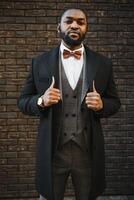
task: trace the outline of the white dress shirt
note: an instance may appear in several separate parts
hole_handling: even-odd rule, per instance
[[[81,53],[81,58],[79,60],[72,56],[71,56],[68,58],[64,59],[63,54],[64,49],[69,50],[67,51],[72,51],[66,47],[63,43],[62,41],[60,47],[61,55],[61,59],[62,65],[64,68],[65,73],[67,77],[68,81],[70,85],[73,90],[75,89],[77,84],[82,70],[83,64],[83,57],[84,47],[82,43],[82,47],[74,51],[78,51],[80,50],[82,54]]]

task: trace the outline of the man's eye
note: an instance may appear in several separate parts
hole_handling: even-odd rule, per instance
[[[77,24],[83,26],[81,25],[85,25],[86,24],[82,21],[78,21]]]
[[[70,24],[74,21],[71,20],[67,20],[66,23],[68,24]]]

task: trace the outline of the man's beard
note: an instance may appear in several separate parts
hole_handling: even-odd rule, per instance
[[[66,44],[71,47],[73,47],[77,46],[81,44],[85,37],[85,34],[81,35],[78,33],[79,34],[79,38],[75,40],[76,39],[71,38],[69,35],[69,33],[66,34],[60,30],[60,36],[63,40],[65,43]]]

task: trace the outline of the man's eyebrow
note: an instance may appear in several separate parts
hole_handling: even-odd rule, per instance
[[[74,17],[66,16],[67,19],[76,19]],[[78,20],[82,21],[86,19],[84,18],[77,18],[77,20]]]

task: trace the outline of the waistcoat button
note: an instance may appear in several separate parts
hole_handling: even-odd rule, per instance
[[[75,136],[76,134],[77,133],[72,133],[72,136]]]
[[[76,117],[76,114],[72,114],[72,117]]]

